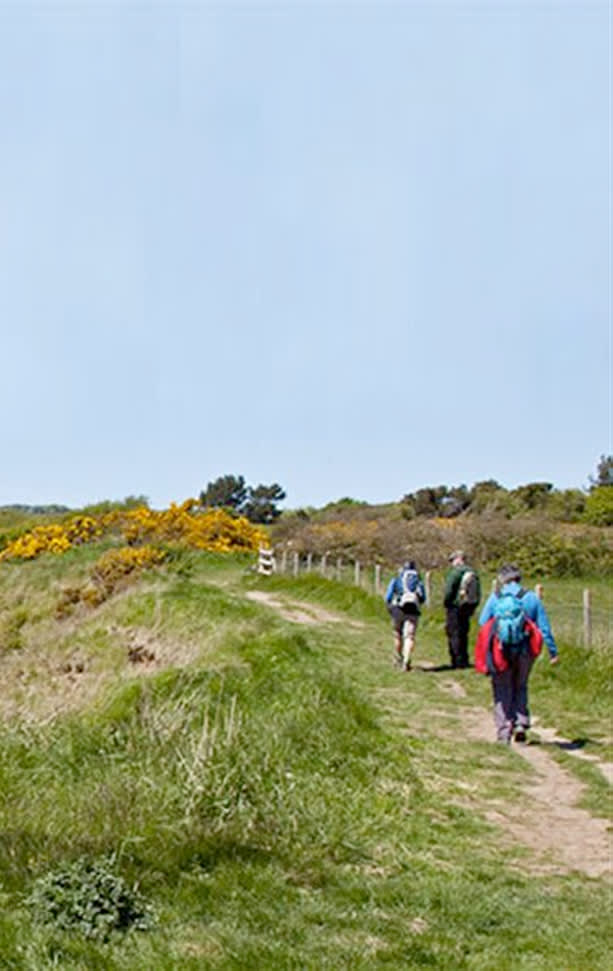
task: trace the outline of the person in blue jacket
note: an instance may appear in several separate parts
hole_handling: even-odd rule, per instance
[[[415,638],[422,605],[426,602],[426,594],[424,585],[413,559],[403,564],[397,575],[392,578],[386,591],[385,600],[392,622],[395,638],[395,661],[405,672],[411,670],[411,658],[415,645]]]
[[[528,704],[528,679],[534,659],[526,651],[514,669],[492,675],[492,687],[494,698],[494,714],[498,740],[508,743],[514,735],[515,741],[521,743],[526,741],[526,734],[530,726],[530,716]],[[546,611],[541,601],[532,590],[523,590],[521,583],[521,572],[515,565],[505,564],[499,571],[496,590],[490,595],[483,608],[479,617],[479,625],[482,626],[495,616],[497,601],[501,594],[509,593],[520,599],[527,618],[534,622],[541,632],[545,644],[548,650],[551,664],[556,664],[559,659],[558,651]]]

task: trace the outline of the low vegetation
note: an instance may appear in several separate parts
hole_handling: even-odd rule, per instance
[[[487,681],[468,671],[451,674],[441,670],[446,655],[440,606],[423,616],[417,655],[431,666],[402,677],[392,667],[388,621],[380,599],[360,588],[315,576],[259,578],[253,571],[254,554],[206,552],[169,545],[166,560],[135,572],[131,583],[112,585],[103,601],[56,616],[62,588],[83,589],[120,537],[106,536],[56,555],[46,552],[29,561],[7,558],[0,566],[0,660],[4,685],[0,708],[0,966],[9,969],[248,969],[435,968],[446,969],[609,969],[610,879],[590,876],[514,839],[487,816],[488,801],[518,801],[531,771],[517,752],[469,737],[465,716],[490,707]],[[610,642],[590,651],[562,638],[560,666],[539,665],[533,677],[533,704],[542,719],[599,759],[610,755]],[[566,770],[584,781],[584,804],[602,816],[610,807],[610,789],[594,769],[554,750]],[[276,609],[247,596],[256,592],[327,609],[317,624],[292,624]],[[546,584],[555,628],[557,580]]]

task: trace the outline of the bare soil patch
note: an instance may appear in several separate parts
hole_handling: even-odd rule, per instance
[[[364,624],[359,621],[349,620],[344,616],[333,613],[315,605],[293,600],[281,599],[266,591],[253,590],[246,593],[247,598],[253,601],[267,606],[275,610],[285,619],[291,622],[309,625],[314,625],[330,623],[340,623],[355,628],[363,628]]]
[[[516,802],[491,800],[485,807],[485,817],[500,826],[504,845],[520,844],[533,852],[531,858],[523,862],[534,872],[549,873],[582,872],[591,877],[613,876],[613,848],[609,821],[595,817],[578,805],[585,788],[583,784],[558,764],[544,748],[537,744],[513,745],[514,750],[532,766],[533,778],[520,791]],[[494,737],[493,719],[490,711],[471,709],[462,710],[462,719],[469,737],[482,741],[492,741]]]
[[[84,645],[67,651],[61,648],[52,651],[47,643],[33,644],[23,650],[1,657],[0,670],[4,687],[0,697],[0,719],[6,721],[13,719],[23,722],[45,723],[62,714],[83,710],[95,702],[96,698],[111,685],[131,678],[140,677],[170,666],[187,665],[203,655],[206,648],[188,638],[168,638],[148,629],[112,625],[106,628],[112,642],[106,655],[93,651]]]

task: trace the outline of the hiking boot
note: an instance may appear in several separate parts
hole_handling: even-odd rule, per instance
[[[403,671],[408,672],[410,671],[412,666],[410,660],[407,661],[402,664]]]
[[[521,744],[526,743],[527,737],[526,731],[522,729],[515,730],[514,739],[515,742]]]

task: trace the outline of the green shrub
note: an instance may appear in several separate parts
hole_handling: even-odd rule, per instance
[[[130,929],[147,930],[154,924],[152,909],[144,900],[135,887],[131,887],[114,869],[115,859],[111,856],[92,861],[82,858],[48,873],[36,881],[26,901],[36,921],[52,925],[63,930],[76,930],[86,937],[107,940],[112,931],[124,931]]]
[[[585,520],[592,525],[601,526],[609,526],[613,525],[613,487],[609,485],[594,488],[586,500],[584,516]]]
[[[6,652],[20,650],[23,646],[22,629],[28,619],[28,613],[26,608],[22,606],[18,606],[6,614],[0,621],[0,651]]]

